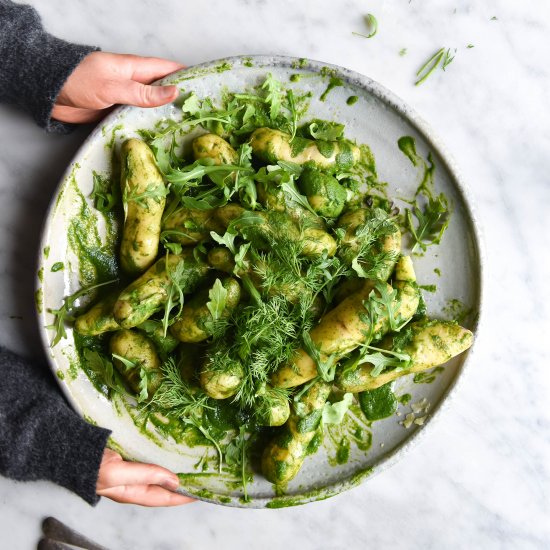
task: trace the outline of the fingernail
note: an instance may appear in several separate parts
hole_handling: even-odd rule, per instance
[[[175,94],[175,86],[161,86],[159,90],[159,95],[160,93],[161,97],[168,98],[172,98]]]
[[[164,480],[162,484],[163,487],[167,489],[172,491],[176,491],[178,489],[179,485],[179,480],[176,475],[175,477],[169,477]]]

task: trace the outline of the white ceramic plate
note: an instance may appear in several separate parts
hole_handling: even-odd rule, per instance
[[[317,62],[281,57],[259,57],[233,58],[207,63],[167,77],[162,83],[175,83],[184,91],[216,99],[222,90],[240,91],[261,83],[268,72],[297,91],[313,93],[307,118],[320,118],[345,123],[347,137],[369,145],[374,153],[380,181],[389,182],[389,196],[412,197],[422,175],[398,149],[396,140],[405,135],[415,137],[417,152],[424,157],[431,151],[436,165],[436,190],[446,193],[453,207],[451,222],[440,247],[430,247],[424,257],[414,259],[420,285],[437,284],[437,293],[425,293],[430,317],[449,317],[449,300],[457,299],[473,312],[463,324],[474,331],[481,306],[481,258],[478,235],[467,193],[449,156],[428,127],[410,108],[388,91],[368,78],[345,69]],[[99,393],[79,367],[71,329],[67,327],[67,337],[51,350],[49,346],[54,331],[45,327],[53,322],[49,309],[59,307],[63,297],[82,287],[87,268],[80,261],[68,236],[69,225],[79,222],[84,202],[93,209],[88,197],[92,189],[92,170],[103,172],[109,170],[113,138],[115,146],[141,129],[150,128],[161,118],[176,116],[177,108],[172,105],[154,109],[123,107],[116,110],[94,130],[79,150],[61,182],[50,207],[44,227],[39,264],[37,304],[43,341],[62,389],[74,407],[88,420],[111,429],[113,446],[130,459],[157,463],[180,473],[194,472],[193,466],[204,452],[202,448],[184,448],[160,437],[145,437],[135,424],[125,408],[112,403]],[[242,502],[240,490],[228,485],[216,475],[183,478],[181,490],[204,500],[235,506],[258,507],[276,507],[299,504],[328,497],[352,487],[400,459],[431,425],[450,395],[462,373],[470,351],[451,361],[432,383],[414,383],[411,375],[397,382],[396,394],[412,394],[411,404],[425,399],[431,404],[423,426],[403,427],[402,421],[411,410],[410,405],[399,405],[398,415],[376,422],[368,429],[373,437],[371,447],[365,453],[352,445],[349,461],[334,466],[334,450],[327,441],[315,455],[308,457],[301,472],[288,486],[284,495],[276,495],[273,486],[257,473],[248,489],[250,502]],[[342,80],[343,85],[333,89],[324,102],[319,100],[329,81],[329,76],[321,76],[322,70]],[[100,214],[97,219],[98,237],[105,240],[105,225]],[[51,271],[56,262],[63,262],[64,270]],[[351,95],[359,98],[352,106],[346,102]],[[297,82],[289,81],[292,74],[303,75]]]

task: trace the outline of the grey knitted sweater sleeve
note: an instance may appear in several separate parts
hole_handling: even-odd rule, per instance
[[[110,431],[87,423],[68,406],[47,366],[28,362],[0,347],[0,475],[19,480],[50,480],[76,493],[92,505],[99,500],[95,489],[102,456]],[[36,11],[29,6],[16,4],[7,0],[0,0],[0,101],[17,104],[32,114],[38,124],[51,132],[67,132],[71,127],[52,120],[50,116],[53,104],[64,82],[79,62],[94,48],[70,44],[47,34],[43,29]]]
[[[68,406],[47,366],[30,363],[0,347],[0,460],[0,475],[18,480],[50,480],[74,492],[92,505],[99,500],[95,489],[102,456],[110,431],[87,423]]]
[[[55,101],[65,81],[85,56],[99,48],[88,46],[72,44],[46,33],[42,26],[40,18],[35,9],[28,5],[16,4],[8,0],[0,0],[0,102],[16,104],[31,114],[39,126],[50,132],[63,133],[69,132],[72,126],[51,119],[51,112]]]

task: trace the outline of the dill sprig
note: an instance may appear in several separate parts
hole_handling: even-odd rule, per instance
[[[180,419],[186,418],[190,416],[201,416],[204,409],[211,408],[208,403],[208,396],[197,388],[193,388],[182,378],[181,373],[174,359],[170,356],[161,366],[163,377],[161,384],[152,397],[147,403],[145,408],[161,412],[173,417]]]

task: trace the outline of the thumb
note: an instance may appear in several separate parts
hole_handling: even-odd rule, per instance
[[[177,86],[158,86],[146,85],[132,80],[128,80],[119,83],[113,97],[110,99],[113,103],[133,105],[140,107],[155,107],[164,105],[175,100],[178,96],[179,92]]]

